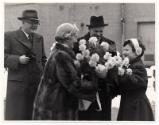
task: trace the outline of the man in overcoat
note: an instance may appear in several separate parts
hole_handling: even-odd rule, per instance
[[[99,111],[99,105],[96,101],[90,105],[90,107],[85,111],[79,111],[79,119],[82,120],[111,120],[111,99],[112,99],[109,81],[107,78],[98,78],[98,88],[99,98],[101,105],[102,110]],[[103,16],[95,17],[97,16],[91,16],[90,21],[90,25],[87,25],[89,32],[85,35],[83,37],[79,38],[79,40],[84,39],[88,42],[89,38],[95,36],[93,37],[97,37],[99,42],[100,42],[99,45],[102,42],[107,42],[109,45],[109,52],[112,53],[113,56],[116,55],[116,47],[115,42],[103,36],[104,27],[109,25],[107,24],[106,23],[105,25]],[[79,43],[76,43],[74,49],[75,53],[77,53],[79,52],[78,45],[79,47]]]
[[[37,30],[39,24],[39,20],[38,16],[37,11],[33,10],[25,10],[22,15],[22,17],[18,17],[19,20],[22,21],[22,25],[19,30],[7,32],[6,31],[5,35],[4,62],[5,69],[6,67],[8,71],[7,92],[6,99],[5,115],[5,119],[8,120],[31,120],[32,114],[33,103],[35,95],[43,70],[46,60],[43,38],[42,36],[34,32],[35,31]]]

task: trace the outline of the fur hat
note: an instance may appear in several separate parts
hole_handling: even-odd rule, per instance
[[[64,23],[60,25],[59,25],[56,30],[55,39],[56,41],[68,38],[69,37],[73,34],[77,34],[77,33],[79,30],[75,24],[68,23]]]

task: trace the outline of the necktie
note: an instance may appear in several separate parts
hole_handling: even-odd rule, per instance
[[[28,38],[31,43],[33,42],[33,38],[32,34],[29,34]]]
[[[29,34],[28,38],[31,44],[31,49],[33,46],[33,34]]]

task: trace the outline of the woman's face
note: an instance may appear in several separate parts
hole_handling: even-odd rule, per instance
[[[74,47],[74,43],[77,42],[77,35],[73,35],[68,39],[67,44],[69,47],[69,48],[73,48]]]
[[[133,52],[132,47],[128,44],[125,46],[124,46],[122,51],[123,57],[128,57],[130,61],[131,60],[132,60],[136,58],[137,56],[135,52]]]

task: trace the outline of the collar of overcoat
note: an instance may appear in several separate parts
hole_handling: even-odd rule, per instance
[[[141,60],[141,58],[139,57],[134,58],[136,59],[130,60],[130,64],[134,64],[134,63],[142,61]]]
[[[29,39],[27,37],[21,29],[21,28],[18,30],[17,30],[15,38],[16,38],[18,42],[19,42],[25,47],[29,49],[33,49],[31,48],[34,47],[34,46],[38,40],[37,39],[36,41],[37,37],[33,32],[33,41],[31,42],[33,42],[31,45]]]
[[[64,46],[65,45],[59,44],[61,43],[56,43],[56,47],[55,45],[56,49],[64,50],[62,51],[64,51],[70,55],[74,60],[75,58],[75,54],[72,49],[69,48]]]

